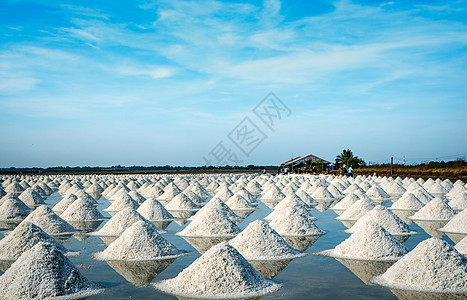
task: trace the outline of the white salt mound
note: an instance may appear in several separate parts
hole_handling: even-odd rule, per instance
[[[225,213],[225,211],[220,209],[216,207],[211,207],[213,208],[206,209],[197,213],[195,218],[181,231],[176,234],[180,236],[197,237],[228,237],[237,235],[241,231],[238,227]]]
[[[27,206],[20,200],[16,197],[7,197],[0,206],[0,221],[12,221],[16,220],[18,221],[22,220],[28,216],[29,212],[29,207]]]
[[[173,220],[175,219],[173,215],[165,209],[163,205],[158,201],[157,200],[152,198],[148,198],[145,202],[143,202],[137,210],[137,212],[141,214],[142,216],[148,220],[153,221]]]
[[[463,293],[467,293],[467,258],[461,254],[453,247],[446,242],[437,238],[430,238],[419,243],[416,247],[388,269],[385,273],[372,279],[373,282],[387,287],[399,289],[414,290],[426,292]]]
[[[44,200],[36,191],[29,187],[24,191],[23,191],[19,197],[20,200],[29,207],[33,208],[39,205],[44,204]]]
[[[280,235],[265,222],[260,220],[256,220],[251,223],[235,238],[229,241],[229,244],[236,248],[247,260],[270,260],[291,259],[304,256],[307,254],[306,253],[293,249]]]
[[[279,188],[275,185],[265,192],[263,190],[263,193],[261,197],[262,200],[277,200],[285,198],[285,194],[281,192]]]
[[[183,297],[210,298],[227,298],[258,297],[278,290],[280,286],[272,281],[264,279],[245,259],[235,248],[224,242],[213,247],[196,260],[189,266],[181,272],[175,278],[154,283],[153,286],[158,289],[168,293],[179,295]]]
[[[26,251],[32,248],[36,244],[40,242],[47,243],[54,245],[58,249],[64,253],[66,253],[67,249],[53,238],[42,230],[41,228],[28,221],[23,221],[9,234],[3,238],[0,242],[0,260],[14,260],[18,259],[21,254]]]
[[[61,212],[65,211],[68,206],[72,204],[77,198],[77,196],[71,193],[69,193],[52,208],[52,210],[57,212]]]
[[[69,207],[59,216],[66,221],[95,221],[104,219],[104,217],[92,203],[87,200],[82,198],[79,198],[69,205]]]
[[[34,210],[25,220],[34,223],[47,233],[51,235],[69,234],[75,231],[75,230],[71,225],[54,213],[51,209],[44,205],[41,205]]]
[[[318,253],[319,254],[339,258],[355,259],[360,260],[365,260],[390,261],[397,260],[407,253],[408,251],[405,246],[380,225],[374,222],[368,221],[348,238],[331,250],[328,250]]]
[[[339,216],[334,219],[341,220],[357,220],[365,214],[374,208],[376,205],[372,200],[363,198],[357,201],[353,204],[347,209]]]
[[[377,204],[371,211],[367,213],[358,220],[351,228],[346,230],[346,232],[351,233],[361,230],[366,224],[366,222],[371,221],[376,223],[380,225],[385,229],[392,235],[401,235],[410,234],[411,231],[407,223],[406,223],[390,210],[383,206]]]
[[[126,208],[128,208],[137,209],[140,205],[127,194],[123,194],[123,195],[117,198],[110,206],[105,209],[102,210],[107,211],[120,211]]]
[[[73,264],[54,246],[50,244],[38,243],[31,249],[23,253],[19,258],[0,278],[0,297],[4,299],[45,298],[63,296],[71,296],[74,298],[84,298],[88,296],[102,292],[102,289],[85,278]]]
[[[141,221],[148,221],[135,210],[131,208],[126,208],[116,214],[104,224],[104,226],[99,230],[89,234],[100,236],[118,236],[122,233],[129,227],[136,222]]]
[[[122,233],[120,237],[113,242],[102,252],[96,254],[95,257],[101,260],[149,260],[173,258],[179,256],[183,253],[157,233],[157,228],[149,222],[139,221],[132,225]]]
[[[234,194],[233,196],[228,199],[225,203],[230,209],[235,210],[243,210],[250,211],[255,209],[255,206],[253,205],[249,202],[243,197],[237,194]]]
[[[236,214],[220,199],[216,197],[214,197],[202,208],[193,216],[189,220],[193,220],[203,213],[203,211],[208,210],[215,208],[219,210],[230,219],[234,222],[238,222],[242,220],[244,220]]]
[[[406,193],[390,207],[393,210],[417,210],[421,209],[424,205],[416,196],[409,192],[407,193]]]
[[[333,210],[345,210],[360,199],[355,193],[352,193],[348,194],[341,200],[332,207]]]
[[[441,231],[451,233],[456,233],[467,234],[467,209],[464,209],[463,211],[453,217],[444,227],[439,230]]]
[[[460,242],[455,245],[456,250],[460,252],[461,254],[466,255],[467,255],[467,237],[464,237]]]
[[[408,218],[415,220],[449,220],[455,215],[455,211],[445,202],[440,198],[436,197],[430,201],[422,208],[412,216]]]
[[[306,211],[298,209],[294,207],[286,207],[281,213],[277,215],[270,221],[269,226],[282,236],[310,236],[323,235],[326,233],[317,227],[314,222],[315,218],[310,214]]]
[[[199,206],[194,203],[188,196],[183,193],[180,193],[174,197],[166,206],[165,208],[168,210],[175,210],[173,211],[180,210],[198,210]]]

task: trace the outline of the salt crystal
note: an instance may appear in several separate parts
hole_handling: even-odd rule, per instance
[[[163,205],[158,201],[152,198],[148,198],[145,202],[143,202],[137,210],[138,214],[139,213],[145,218],[151,221],[156,221],[173,220],[175,219],[173,215],[165,209]]]
[[[75,230],[72,226],[57,215],[49,208],[45,205],[41,205],[34,210],[25,220],[33,223],[38,226],[47,233],[51,235],[56,235],[69,234],[75,231]]]
[[[294,249],[280,236],[280,235],[265,222],[260,220],[256,220],[251,223],[235,238],[229,241],[229,244],[236,248],[247,260],[272,260],[291,259],[304,256],[307,254]]]
[[[337,258],[352,259],[362,260],[391,261],[397,260],[399,259],[408,252],[405,246],[388,232],[387,230],[377,223],[369,221],[367,221],[348,238],[338,245],[333,249],[316,253],[319,255],[329,256]]]
[[[183,254],[183,253],[157,233],[157,228],[150,223],[142,221],[136,222],[127,229],[103,251],[95,254],[94,258],[101,260],[128,260],[135,261],[174,258]]]
[[[391,288],[409,290],[414,290],[426,292],[463,293],[467,293],[467,258],[458,252],[455,248],[444,241],[437,238],[430,238],[420,243],[411,251],[392,266],[383,274],[372,279],[372,282]]]
[[[234,236],[240,232],[240,230],[236,224],[225,214],[225,211],[220,209],[216,207],[211,207],[211,208],[200,211],[195,215],[196,217],[181,231],[176,234],[180,236],[195,237],[227,237]]]
[[[435,198],[429,202],[415,214],[409,218],[413,220],[434,220],[438,221],[443,220],[449,220],[455,215],[455,211],[445,202],[440,198]]]
[[[279,289],[281,286],[269,280],[264,279],[251,265],[235,248],[224,242],[213,247],[196,260],[189,266],[181,272],[175,278],[157,282],[153,284],[154,287],[165,292],[188,298],[236,298],[259,297],[265,294],[271,293]]]
[[[317,227],[314,222],[315,218],[307,211],[298,209],[294,207],[287,207],[282,210],[281,214],[276,215],[269,223],[270,227],[278,233],[283,236],[308,236],[323,235],[326,233]]]
[[[66,221],[95,221],[104,219],[104,217],[90,201],[82,198],[78,198],[78,199],[68,206],[68,208],[59,216]]]
[[[338,220],[357,220],[365,214],[374,208],[376,205],[372,200],[364,199],[360,199],[353,204],[347,209],[345,210],[343,214],[335,218]]]
[[[33,298],[45,298],[63,296],[68,296],[74,298],[84,298],[104,291],[84,277],[79,271],[54,245],[42,243],[37,243],[34,247],[23,253],[13,265],[0,277],[0,297],[6,299]]]

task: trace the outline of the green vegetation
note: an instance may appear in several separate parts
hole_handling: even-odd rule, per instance
[[[349,149],[344,149],[341,154],[337,155],[335,161],[337,167],[344,165],[348,167],[352,166],[353,168],[357,168],[365,165],[365,162],[358,157],[359,156],[354,156],[353,152]]]

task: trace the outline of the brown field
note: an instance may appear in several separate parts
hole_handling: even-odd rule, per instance
[[[465,182],[467,181],[467,167],[439,168],[415,167],[398,167],[394,166],[392,176],[390,167],[381,167],[371,168],[355,169],[354,171],[356,175],[371,175],[375,174],[379,176],[389,176],[396,177],[398,176],[402,178],[409,177],[426,179],[431,178],[449,179],[454,182],[459,179]]]

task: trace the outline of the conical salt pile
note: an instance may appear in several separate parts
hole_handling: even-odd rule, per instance
[[[74,202],[77,198],[77,196],[71,193],[69,193],[52,208],[53,211],[57,212],[61,212],[65,211],[68,206]]]
[[[455,210],[463,210],[467,208],[467,192],[463,191],[453,196],[449,202],[447,203]]]
[[[455,211],[445,202],[440,198],[436,197],[428,203],[415,214],[409,218],[413,220],[423,220],[442,221],[446,221],[451,219],[455,215]]]
[[[385,207],[380,205],[376,205],[371,211],[367,213],[358,220],[351,228],[346,230],[346,232],[351,233],[361,230],[362,226],[363,228],[367,222],[371,221],[376,223],[380,225],[387,230],[390,234],[395,235],[407,235],[411,233],[411,231],[408,225],[394,213]]]
[[[390,209],[395,210],[417,210],[421,209],[424,205],[416,196],[409,192],[407,192],[393,204],[390,208]]]
[[[230,209],[235,210],[254,210],[255,208],[256,207],[249,202],[243,197],[237,194],[234,194],[233,196],[228,199],[225,203]]]
[[[185,253],[181,251],[157,233],[157,228],[149,222],[140,221],[136,222],[123,232],[120,237],[113,242],[102,252],[96,253],[95,258],[102,260],[149,260],[174,258]]]
[[[393,261],[399,259],[408,252],[405,246],[380,225],[374,222],[367,221],[354,233],[348,238],[331,250],[327,250],[317,253],[319,255],[329,256],[337,258],[341,258],[362,260]]]
[[[227,201],[232,195],[233,197],[233,192],[226,186],[224,186],[222,187],[215,192],[217,193],[213,196],[220,199],[224,201]]]
[[[347,194],[344,198],[334,205],[331,209],[338,211],[346,210],[349,207],[360,199],[355,193],[349,193],[351,194]]]
[[[286,198],[280,202],[269,215],[263,218],[268,221],[276,218],[282,215],[285,208],[289,207],[293,207],[305,213],[308,213],[313,220],[313,221],[318,219],[314,217],[313,217],[309,211],[308,207],[300,200],[298,200],[294,198],[290,198],[288,199]],[[282,202],[285,201],[287,202]]]
[[[315,218],[310,215],[307,211],[301,210],[294,207],[286,207],[280,214],[276,216],[270,221],[269,226],[282,236],[308,236],[323,235],[326,233],[317,227],[314,223]]]
[[[386,193],[383,189],[376,185],[373,185],[366,193],[373,201],[377,202],[381,202],[388,201],[390,198],[389,194]]]
[[[424,189],[422,187],[415,190],[411,191],[422,203],[426,204],[434,198],[436,198],[430,194]]]
[[[216,207],[211,207],[211,208],[200,211],[195,215],[196,217],[181,231],[176,234],[180,236],[193,237],[229,237],[237,235],[240,231],[238,227],[225,213],[225,211]]]
[[[141,214],[142,216],[148,220],[153,221],[174,220],[174,216],[164,208],[164,206],[158,201],[152,198],[148,198],[145,202],[143,202],[137,210],[137,212]]]
[[[233,221],[233,222],[238,223],[243,219],[233,212],[221,199],[214,197],[202,208],[193,216],[189,220],[193,220],[199,216],[197,215],[202,215],[205,210],[209,210],[213,208],[215,208],[221,211],[223,215],[227,216],[227,217]]]
[[[181,210],[198,210],[199,206],[194,203],[190,198],[183,193],[180,193],[174,197],[165,207],[168,210],[172,210],[176,211]]]
[[[0,206],[0,221],[20,221],[27,217],[29,213],[29,207],[27,206],[20,200],[16,197],[7,197]]]
[[[135,210],[131,208],[126,208],[116,214],[104,224],[104,226],[99,230],[89,234],[100,236],[119,236],[126,229],[136,222],[139,221],[148,221],[143,217]]]
[[[45,298],[63,296],[69,296],[75,298],[84,298],[104,291],[84,277],[79,271],[54,245],[42,243],[38,243],[32,248],[21,255],[18,259],[0,278],[0,297],[4,299]]]
[[[102,210],[111,212],[120,211],[126,208],[128,208],[137,209],[140,205],[127,194],[123,194],[115,200],[114,201],[110,206],[105,209]]]
[[[21,193],[21,194],[18,198],[25,204],[29,207],[34,209],[37,206],[44,204],[44,199],[35,191],[31,188],[29,187]]]
[[[338,220],[357,220],[365,214],[374,208],[376,205],[372,200],[364,199],[360,199],[349,207],[349,208],[345,210],[343,214],[335,218]]]
[[[297,196],[307,205],[311,207],[317,205],[318,203],[309,193],[302,189],[299,189],[296,193]]]
[[[82,198],[79,198],[71,204],[60,216],[60,217],[66,221],[93,221],[102,220],[105,218],[92,203],[87,200]]]
[[[437,238],[430,238],[420,243],[411,251],[392,266],[383,274],[372,279],[372,282],[391,288],[413,290],[427,292],[460,293],[467,293],[467,258],[461,254],[453,247],[446,242]]]
[[[40,242],[47,243],[55,245],[58,249],[64,253],[66,253],[67,249],[53,238],[42,230],[41,228],[28,221],[23,221],[9,234],[3,238],[0,242],[0,260],[15,260],[19,258],[22,253],[32,248],[36,244]]]
[[[454,233],[467,234],[467,209],[465,209],[453,217],[444,227],[439,230],[443,232]]]
[[[464,237],[460,242],[455,245],[456,250],[460,252],[462,254],[467,256],[467,237]]]
[[[75,230],[72,226],[57,215],[49,208],[45,205],[41,205],[34,210],[25,220],[33,223],[38,226],[47,233],[51,235],[69,234],[75,231]]]
[[[256,220],[251,223],[235,238],[229,241],[229,244],[236,248],[247,260],[272,260],[291,259],[304,256],[307,254],[306,253],[293,249],[282,237],[265,222],[260,220]]]
[[[263,191],[261,198],[262,201],[267,200],[280,200],[284,198],[285,198],[285,194],[282,193],[278,187],[274,185],[270,189],[265,192]]]
[[[141,204],[147,199],[142,196],[142,195],[135,191],[131,191],[127,194],[139,205]]]
[[[293,193],[294,194],[290,194],[280,201],[274,208],[274,210],[281,210],[287,207],[300,207],[305,209],[309,209],[308,205],[300,199],[297,195]]]
[[[319,187],[311,194],[312,198],[319,202],[327,201],[331,201],[335,199],[333,195],[328,191],[326,187],[322,186]]]
[[[153,284],[154,287],[165,292],[188,298],[195,298],[199,297],[208,298],[238,298],[259,297],[265,294],[271,293],[279,289],[280,285],[265,279],[255,270],[235,248],[224,242],[211,248],[189,266],[172,279],[160,281]]]

